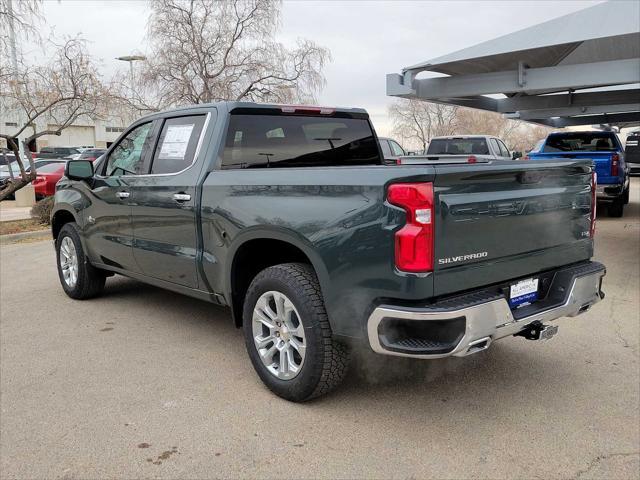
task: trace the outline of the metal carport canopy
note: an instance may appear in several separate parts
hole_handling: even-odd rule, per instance
[[[387,95],[469,107],[498,112],[510,118],[515,118],[556,127],[593,124],[627,125],[640,123],[640,2],[613,1],[600,4],[428,61],[402,69],[402,74],[387,74]],[[436,78],[415,78],[420,72],[434,72],[447,75]]]

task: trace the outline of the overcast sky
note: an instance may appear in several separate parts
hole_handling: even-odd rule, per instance
[[[320,104],[331,106],[362,107],[368,110],[380,135],[388,135],[390,127],[385,109],[392,100],[385,95],[385,77],[387,73],[398,72],[404,67],[434,58],[595,4],[600,1],[573,0],[569,1],[438,1],[434,2],[422,1],[284,1],[279,38],[283,44],[293,43],[296,38],[308,38],[330,49],[333,61],[324,69],[327,83],[318,99]],[[54,29],[56,36],[81,34],[90,42],[90,51],[103,64],[103,73],[110,74],[116,69],[127,67],[113,58],[145,49],[147,8],[145,1],[47,0],[43,11],[48,25]]]

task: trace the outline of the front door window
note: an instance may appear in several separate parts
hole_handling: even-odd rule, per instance
[[[144,153],[149,149],[150,133],[153,122],[148,122],[136,127],[125,136],[112,151],[109,155],[105,172],[106,176],[138,175],[148,173],[145,164],[145,157]]]

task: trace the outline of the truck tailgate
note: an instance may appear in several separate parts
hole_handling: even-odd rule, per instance
[[[437,165],[434,183],[436,208],[435,231],[434,294],[440,295],[480,286],[504,281],[590,258],[592,251],[592,241],[590,237],[591,187],[591,164],[587,161],[542,161],[538,162],[498,162],[488,165]]]
[[[531,160],[563,159],[576,160],[593,160],[599,183],[614,183],[618,181],[617,177],[611,177],[611,157],[616,152],[602,151],[593,151],[589,152],[585,151],[575,152],[555,152],[543,153],[541,152],[530,155]]]

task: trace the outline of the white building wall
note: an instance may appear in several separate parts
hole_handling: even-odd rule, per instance
[[[98,148],[105,148],[117,139],[126,127],[133,122],[134,118],[128,120],[116,115],[102,119],[82,118],[62,131],[60,136],[50,135],[42,136],[37,139],[37,151],[46,146],[85,146],[92,145]],[[9,111],[0,103],[0,134],[14,135],[22,124],[19,113],[15,111]],[[38,118],[36,122],[36,131],[56,128],[56,124],[46,118]],[[27,128],[21,137],[33,134],[33,128]],[[5,139],[0,139],[0,148],[6,148]]]

